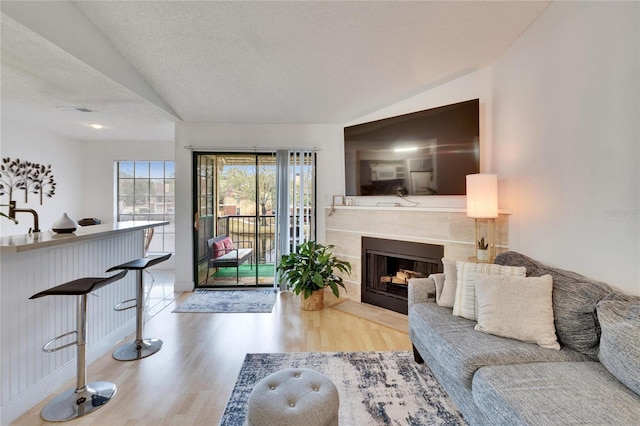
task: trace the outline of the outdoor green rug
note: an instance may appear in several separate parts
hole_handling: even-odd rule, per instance
[[[267,290],[197,290],[172,312],[177,313],[271,313],[276,299],[276,293],[271,289]]]
[[[212,274],[212,277],[217,278],[236,278],[236,267],[225,267],[218,269],[215,274]],[[240,278],[247,277],[255,277],[256,273],[256,265],[243,264],[240,265],[238,273]],[[274,264],[260,264],[258,267],[259,277],[274,277]]]

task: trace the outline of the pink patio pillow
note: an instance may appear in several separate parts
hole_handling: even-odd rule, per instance
[[[230,252],[234,249],[233,244],[233,243],[230,237],[226,237],[226,238],[222,240],[225,249],[225,253],[229,253]]]
[[[212,259],[218,258],[226,253],[226,249],[224,244],[224,240],[220,240],[222,241],[215,242],[213,243],[212,250]]]

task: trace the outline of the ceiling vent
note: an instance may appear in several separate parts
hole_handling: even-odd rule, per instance
[[[94,111],[88,108],[84,107],[64,106],[60,107],[56,107],[57,110],[68,112],[75,112],[90,113],[94,112]]]

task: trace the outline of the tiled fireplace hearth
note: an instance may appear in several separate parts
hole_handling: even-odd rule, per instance
[[[377,239],[413,242],[441,246],[445,257],[453,259],[466,260],[475,255],[475,227],[474,220],[467,217],[464,209],[454,208],[381,207],[357,206],[335,207],[333,213],[328,207],[325,211],[325,243],[335,245],[333,252],[339,257],[350,262],[352,266],[351,277],[344,277],[347,291],[343,296],[358,302],[371,303],[366,301],[361,288],[363,263],[362,238],[369,237]],[[496,235],[497,252],[508,251],[508,214],[501,214],[496,221],[497,237]]]

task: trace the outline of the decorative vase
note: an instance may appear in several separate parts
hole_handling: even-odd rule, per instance
[[[73,233],[77,228],[77,223],[68,217],[67,213],[64,213],[62,217],[53,223],[52,230],[57,233]]]
[[[303,293],[300,294],[301,300],[301,309],[308,311],[316,311],[324,309],[324,289],[318,289],[320,290],[313,291],[311,295],[305,299]]]
[[[489,257],[488,250],[486,249],[478,249],[477,252],[477,258],[478,262],[482,262],[485,263],[489,261]]]

